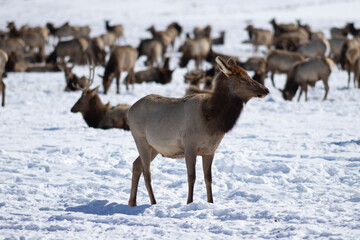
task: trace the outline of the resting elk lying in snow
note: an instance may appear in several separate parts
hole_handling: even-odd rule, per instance
[[[102,102],[97,93],[99,86],[94,89],[90,90],[89,87],[93,81],[94,75],[94,71],[87,86],[83,90],[81,97],[79,99],[71,109],[73,113],[81,112],[82,116],[89,127],[105,129],[114,128],[118,128],[126,130],[130,130],[127,121],[127,113],[131,105],[122,104],[112,107],[109,101],[105,106]]]
[[[138,55],[138,51],[134,48],[130,46],[120,46],[115,48],[112,52],[109,60],[106,65],[104,75],[102,76],[103,80],[104,94],[107,94],[109,88],[111,84],[114,77],[116,77],[116,91],[119,95],[120,91],[120,79],[122,71],[127,71],[129,76],[126,82],[126,88],[128,91],[128,84],[134,82],[134,68]]]
[[[72,70],[75,65],[68,67],[64,61],[62,60],[59,66],[63,69],[65,75],[66,83],[65,91],[71,91],[82,90],[89,84],[90,80],[93,76],[91,76],[94,72],[95,65],[89,65],[89,78],[85,77],[86,76],[78,77],[76,74],[72,73]]]
[[[5,89],[6,87],[4,81],[3,83],[3,78],[5,71],[5,66],[8,59],[8,56],[5,51],[4,51],[0,49],[0,90],[2,94],[2,107],[6,106],[5,105]]]
[[[294,97],[299,86],[300,86],[301,90],[297,100],[299,101],[303,91],[305,91],[305,101],[307,101],[307,93],[308,85],[314,87],[317,80],[322,80],[325,88],[325,94],[323,100],[327,99],[329,88],[328,83],[328,79],[331,73],[334,63],[331,59],[327,58],[319,58],[311,60],[299,62],[294,65],[288,74],[288,76],[284,90],[282,90],[284,100],[290,100]]]
[[[202,156],[204,174],[207,192],[207,201],[213,203],[211,183],[211,167],[215,152],[225,134],[233,128],[246,102],[255,97],[265,97],[269,92],[267,88],[250,78],[244,70],[231,60],[227,63],[218,56],[217,61],[221,71],[216,78],[216,86],[213,94],[196,94],[181,98],[169,98],[156,95],[148,95],[136,102],[130,109],[128,113],[128,122],[138,150],[140,155],[133,163],[133,169],[131,191],[128,204],[135,207],[138,184],[141,173],[143,173],[145,183],[150,199],[151,204],[156,204],[151,184],[150,163],[159,153],[166,157],[173,158],[185,158],[188,178],[188,196],[187,203],[193,202],[193,192],[195,180],[196,156]]]
[[[159,67],[151,67],[146,70],[140,71],[135,73],[134,76],[134,82],[136,83],[149,82],[154,82],[162,84],[166,84],[171,82],[172,80],[172,74],[174,70],[170,70],[169,67],[169,58],[166,58],[165,62],[163,67],[157,66]],[[125,82],[129,82],[131,81],[127,78],[131,77],[129,75],[125,78]]]
[[[194,74],[191,74],[195,71],[189,73],[184,76],[186,82],[190,82],[190,86],[186,89],[185,96],[191,95],[192,94],[207,93],[212,94],[213,90],[213,78],[209,76],[205,76],[205,73],[203,72],[199,72],[199,71]],[[204,84],[203,89],[200,89],[200,82],[204,80]]]

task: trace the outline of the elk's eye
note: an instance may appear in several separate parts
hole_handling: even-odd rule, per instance
[[[242,76],[241,81],[245,81],[247,80],[243,77]]]

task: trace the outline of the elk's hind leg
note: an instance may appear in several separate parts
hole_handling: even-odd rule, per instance
[[[136,144],[140,155],[133,163],[133,169],[132,184],[130,197],[129,202],[129,206],[136,206],[136,196],[139,179],[142,171],[144,177],[145,183],[149,196],[151,204],[156,204],[156,201],[153,192],[151,184],[151,176],[150,167],[151,161],[157,156],[158,152],[148,144],[145,138],[135,139]]]
[[[207,156],[203,156],[202,158],[204,177],[206,186],[207,194],[207,200],[209,203],[213,203],[212,188],[211,183],[212,185],[212,174],[211,169],[214,156],[215,155],[209,155]]]

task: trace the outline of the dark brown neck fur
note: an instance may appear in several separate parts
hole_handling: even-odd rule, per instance
[[[226,133],[232,129],[240,115],[245,103],[241,98],[234,96],[230,96],[229,89],[226,83],[226,77],[223,73],[219,73],[216,80],[217,81],[216,86],[214,92],[210,98],[206,99],[203,105],[203,115],[205,119],[209,124],[209,128],[211,132],[215,132],[219,131],[225,133]]]
[[[104,117],[106,112],[106,108],[105,105],[103,105],[98,95],[96,95],[90,100],[89,105],[89,107],[83,112],[82,113],[84,119],[89,127],[98,128],[99,124]]]

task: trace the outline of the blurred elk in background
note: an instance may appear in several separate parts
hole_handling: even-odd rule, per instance
[[[111,84],[114,77],[116,78],[116,93],[120,94],[120,82],[121,72],[127,71],[129,76],[125,82],[127,91],[129,89],[128,84],[134,82],[134,68],[138,55],[138,51],[134,48],[130,46],[117,46],[112,52],[109,60],[105,67],[105,71],[103,76],[99,75],[103,80],[104,94],[107,94],[109,88]]]
[[[110,33],[114,33],[117,40],[121,38],[122,37],[124,37],[124,26],[120,24],[116,25],[110,25],[110,24],[109,20],[105,20],[105,27],[109,34]]]
[[[331,59],[323,57],[324,58],[320,58],[312,59],[308,61],[301,61],[296,63],[291,69],[288,75],[285,87],[282,91],[283,97],[286,100],[292,100],[296,93],[299,85],[301,89],[300,93],[298,97],[299,102],[303,92],[305,92],[305,101],[309,100],[307,96],[308,85],[314,87],[317,80],[322,80],[325,88],[325,94],[323,100],[327,99],[329,89],[328,80],[332,70],[334,63]]]
[[[71,91],[82,90],[86,88],[92,82],[93,82],[95,67],[92,60],[91,61],[91,66],[89,62],[88,61],[89,67],[89,76],[88,78],[84,76],[80,77],[79,78],[76,74],[72,73],[72,69],[74,68],[75,64],[74,64],[70,67],[68,67],[65,61],[61,59],[61,62],[59,66],[63,69],[65,76],[66,84],[65,91]]]
[[[34,28],[24,27],[18,30],[16,27],[14,22],[9,22],[8,25],[9,33],[9,37],[12,38],[19,38],[23,40],[25,44],[26,47],[29,47],[29,51],[32,52],[34,48],[38,49],[37,55],[38,54],[41,61],[45,60],[45,46],[48,40],[49,30],[45,27],[36,27]]]
[[[172,73],[175,71],[169,69],[169,62],[170,58],[166,58],[165,62],[163,66],[151,67],[146,70],[135,72],[134,77],[134,83],[150,82],[154,82],[162,84],[166,84],[171,82],[172,78]],[[131,81],[127,78],[131,77],[128,75],[125,80],[125,82],[129,82]]]
[[[71,62],[77,64],[85,64],[87,59],[86,52],[88,48],[88,44],[89,45],[87,40],[83,38],[78,38],[70,40],[59,42],[53,51],[48,57],[46,60],[47,63],[54,63],[54,64],[58,62],[58,58],[64,59],[65,57],[69,57],[69,62]]]

